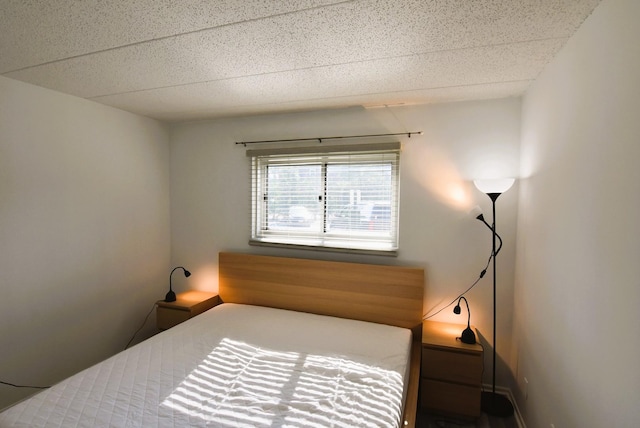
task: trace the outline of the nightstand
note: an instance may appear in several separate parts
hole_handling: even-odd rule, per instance
[[[163,300],[157,302],[157,308],[156,312],[158,329],[165,330],[170,328],[214,307],[220,303],[218,295],[210,292],[196,291],[189,291],[177,295],[175,302],[166,302]]]
[[[434,412],[477,418],[481,413],[481,403],[483,360],[483,350],[481,345],[477,343],[472,345],[463,343],[457,339],[466,326],[461,325],[430,321],[423,321],[420,389],[420,402],[422,407]],[[477,338],[477,331],[472,327]]]

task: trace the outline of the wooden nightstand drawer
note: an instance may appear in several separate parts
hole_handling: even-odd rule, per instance
[[[455,414],[467,417],[480,417],[482,375],[483,369],[483,350],[481,344],[468,344],[461,342],[458,338],[465,326],[431,321],[423,321],[420,390],[420,400],[421,406],[431,411],[449,414]]]
[[[161,330],[165,330],[170,328],[191,318],[191,312],[188,311],[171,309],[163,307],[157,307],[157,327]]]
[[[425,408],[442,412],[456,414],[473,417],[479,417],[481,413],[481,396],[479,388],[475,387],[449,383],[430,379],[421,379],[421,406]]]
[[[458,352],[447,351],[425,347],[423,347],[422,353],[422,363],[421,372],[423,377],[458,383],[477,385],[481,383],[482,371],[482,363],[481,354],[477,353],[473,354]]]

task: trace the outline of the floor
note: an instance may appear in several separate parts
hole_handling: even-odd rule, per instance
[[[487,415],[483,413],[477,420],[473,421],[448,417],[420,412],[417,419],[416,428],[519,428],[515,416],[511,416],[507,418],[501,418]]]

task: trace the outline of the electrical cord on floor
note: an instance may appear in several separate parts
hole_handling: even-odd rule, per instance
[[[128,348],[133,341],[136,336],[143,328],[146,324],[149,317],[154,310],[156,306],[156,303],[154,303],[151,309],[147,315],[146,316],[141,326],[136,331],[131,338],[125,347],[124,350],[128,349]]]
[[[436,312],[430,315],[424,314],[422,319],[427,320],[435,316],[455,303],[459,298],[463,296],[468,292],[474,287],[475,287],[480,280],[484,277],[491,261],[494,256],[493,252],[492,252],[484,268],[481,272],[478,277],[465,291],[461,293],[456,297],[450,303],[445,306],[441,308]]]
[[[47,389],[51,387],[49,386],[42,386],[24,385],[14,384],[9,382],[3,381],[0,380],[0,384],[1,384],[17,388],[26,388],[43,389]]]

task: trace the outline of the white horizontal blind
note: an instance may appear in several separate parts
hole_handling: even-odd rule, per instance
[[[366,150],[342,152],[311,153],[287,154],[270,151],[251,151],[252,170],[251,175],[252,201],[252,227],[251,242],[263,244],[283,244],[358,250],[395,252],[398,242],[399,144],[376,147],[368,145]]]

